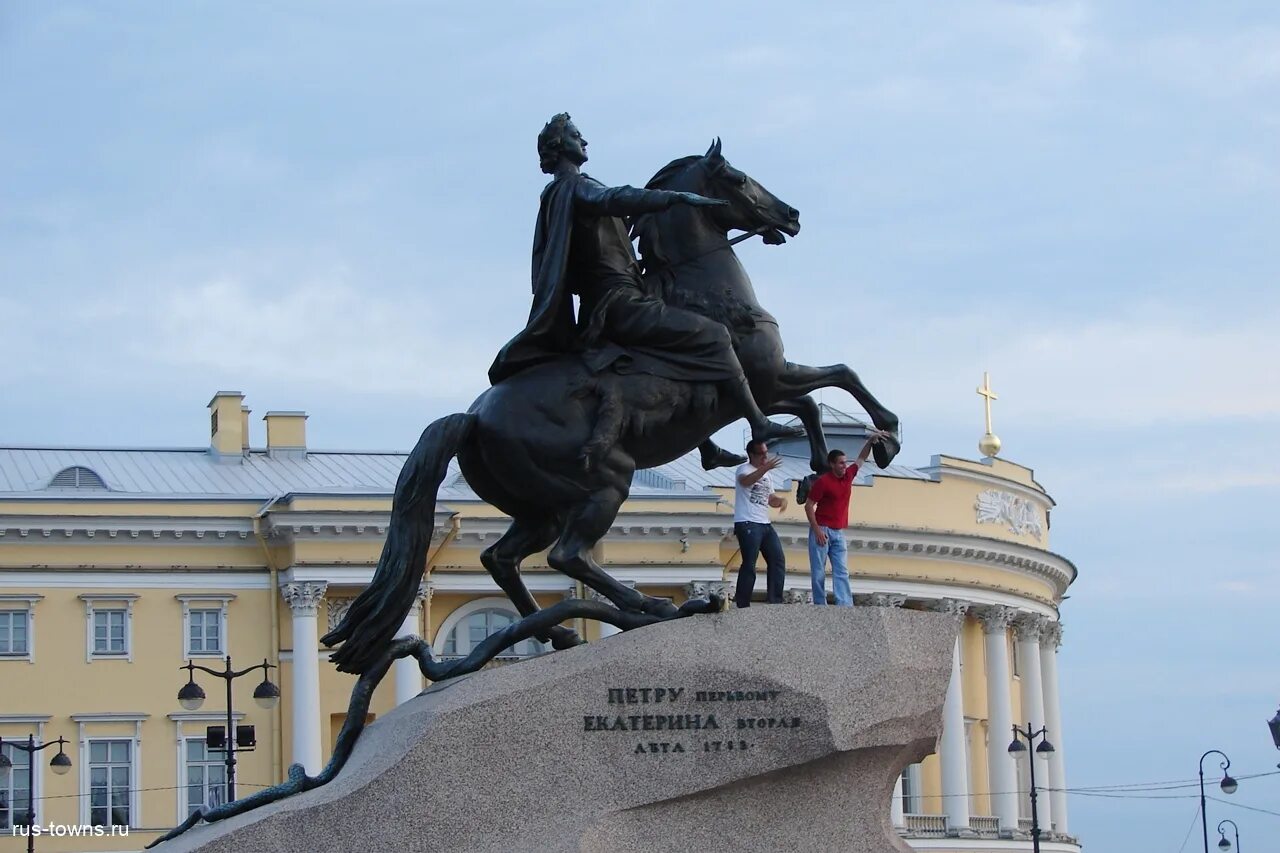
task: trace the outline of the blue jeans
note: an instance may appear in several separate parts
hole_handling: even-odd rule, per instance
[[[734,528],[741,552],[742,560],[735,592],[735,603],[738,608],[749,607],[756,580],[756,564],[758,555],[763,554],[767,569],[767,603],[782,603],[785,580],[785,555],[779,538],[772,524],[751,522],[736,522]]]
[[[813,599],[815,605],[827,605],[825,586],[826,563],[829,556],[832,569],[833,587],[836,606],[853,607],[846,559],[847,547],[843,530],[821,527],[827,538],[826,545],[819,545],[811,527],[808,541]]]

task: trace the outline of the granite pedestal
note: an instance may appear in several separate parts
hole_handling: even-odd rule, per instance
[[[157,849],[166,853],[417,851],[513,851],[614,853],[618,851],[758,851],[878,853],[910,850],[889,826],[890,800],[896,777],[906,765],[933,751],[940,730],[957,624],[945,614],[894,609],[774,605],[686,618],[609,637],[593,644],[483,671],[434,686],[369,726],[339,778],[328,785],[219,823],[199,826]]]

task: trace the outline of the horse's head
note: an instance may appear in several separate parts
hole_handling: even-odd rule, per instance
[[[763,229],[765,242],[777,244],[785,241],[784,235],[795,236],[800,231],[799,212],[775,196],[749,175],[733,166],[724,158],[720,140],[716,139],[704,155],[683,157],[669,163],[648,182],[647,188],[692,192],[729,202],[724,206],[697,209],[699,213],[707,217],[723,232],[731,230],[755,231]],[[636,218],[636,233],[640,235],[655,223],[652,215]]]
[[[721,142],[718,137],[703,156],[694,160],[694,165],[706,178],[692,191],[729,202],[727,206],[707,209],[718,224],[727,230],[734,229],[749,231],[766,228],[764,233],[765,243],[785,243],[784,235],[795,236],[800,232],[799,212],[771,193],[755,179],[730,164],[723,156]]]

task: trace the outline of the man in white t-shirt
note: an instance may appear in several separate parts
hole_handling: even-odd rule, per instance
[[[743,608],[750,606],[756,578],[755,564],[759,555],[763,554],[766,563],[767,603],[782,603],[786,569],[784,552],[779,538],[770,521],[769,508],[786,509],[787,499],[776,494],[770,472],[781,465],[781,458],[767,456],[767,447],[763,441],[752,441],[746,446],[748,461],[735,470],[734,530],[740,547],[741,561],[735,595],[736,607]]]

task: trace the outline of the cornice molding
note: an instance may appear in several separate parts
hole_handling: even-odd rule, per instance
[[[242,517],[172,516],[89,516],[46,515],[42,516],[0,516],[0,541],[12,540],[26,544],[44,542],[63,544],[69,542],[138,542],[163,540],[167,543],[177,540],[193,544],[224,544],[248,539],[253,533],[253,519]]]
[[[975,535],[924,531],[912,531],[884,528],[855,527],[846,532],[848,550],[899,558],[934,560],[1005,567],[1051,583],[1058,597],[1063,595],[1078,573],[1069,560],[1051,552],[1015,543]],[[798,546],[808,541],[808,526],[802,523],[787,522],[774,525],[785,545]]]
[[[304,539],[308,540],[363,537],[378,538],[386,536],[390,522],[390,510],[314,511],[303,511],[272,512],[264,516],[264,534],[270,541],[287,543]],[[454,511],[437,506],[434,515],[433,540],[437,539],[450,529]]]

